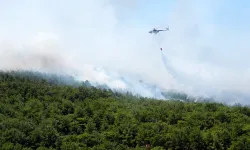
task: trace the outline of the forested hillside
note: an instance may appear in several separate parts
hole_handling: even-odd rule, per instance
[[[0,149],[6,150],[35,149],[41,150],[50,149],[68,149],[72,150],[83,149],[94,149],[101,150],[112,149],[116,150],[125,149],[145,149],[146,145],[151,147],[151,149],[192,149],[196,150],[225,149],[250,149],[250,108],[241,106],[226,106],[222,104],[203,102],[205,103],[184,102],[173,100],[163,101],[132,96],[130,93],[126,95],[104,89],[98,89],[90,86],[85,83],[68,85],[55,78],[44,78],[35,75],[15,73],[11,72],[8,73],[0,72]]]

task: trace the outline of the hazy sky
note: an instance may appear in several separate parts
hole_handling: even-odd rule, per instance
[[[86,64],[104,67],[111,70],[143,75],[162,87],[169,88],[178,87],[181,83],[184,90],[190,88],[203,92],[212,89],[217,92],[226,91],[242,92],[246,94],[250,92],[249,58],[250,20],[250,2],[246,0],[242,1],[228,0],[150,0],[76,0],[69,1],[64,0],[12,0],[8,1],[0,1],[0,23],[1,60],[0,65],[1,69],[11,69],[16,68],[45,70],[54,71],[59,70],[69,72],[74,69],[78,74],[87,75]],[[173,79],[166,69],[161,58],[160,47],[162,47],[164,55],[173,70],[182,75],[184,79]],[[154,27],[164,27],[169,25],[170,31],[156,35],[152,35],[147,32]],[[88,75],[92,77],[93,73]]]

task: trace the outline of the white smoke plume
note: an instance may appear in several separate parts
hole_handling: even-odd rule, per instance
[[[147,20],[147,16],[140,16],[141,21],[132,19],[137,13],[137,9],[144,6],[145,1],[99,0],[75,0],[71,1],[27,0],[19,1],[0,1],[0,17],[1,21],[0,28],[0,69],[6,70],[15,69],[29,69],[47,72],[57,72],[75,75],[79,79],[106,84],[113,88],[120,88],[129,89],[144,96],[161,98],[160,90],[153,91],[146,87],[138,84],[138,80],[147,80],[161,89],[175,89],[199,95],[218,96],[218,100],[227,101],[228,97],[233,97],[233,93],[239,93],[245,97],[249,96],[249,73],[247,64],[249,44],[247,40],[250,34],[244,30],[237,30],[237,32],[225,25],[216,23],[216,15],[220,9],[226,10],[224,0],[217,2],[211,0],[205,1],[191,0],[187,2],[183,0],[175,2],[166,13],[162,13],[160,17],[170,28],[169,32],[158,35],[151,35],[147,32],[152,28],[142,20]],[[171,69],[184,76],[186,80],[180,80],[172,76],[164,66],[159,47],[163,47],[164,54],[171,64]],[[247,104],[246,98],[241,98],[237,95],[232,101]],[[95,67],[105,68],[99,70]],[[245,19],[240,21],[244,23]]]

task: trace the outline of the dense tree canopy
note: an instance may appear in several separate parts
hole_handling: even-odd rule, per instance
[[[250,109],[245,106],[227,106],[222,104],[209,102],[186,102],[170,100],[166,101],[132,96],[130,93],[126,95],[104,89],[98,89],[90,86],[86,83],[82,83],[77,86],[59,83],[59,80],[55,78],[42,78],[33,74],[23,74],[12,72],[1,72],[0,78],[0,149],[8,150],[17,149],[36,149],[40,150],[51,149],[96,149],[100,150],[113,149],[145,149],[145,145],[150,145],[152,149],[212,149],[250,149]]]

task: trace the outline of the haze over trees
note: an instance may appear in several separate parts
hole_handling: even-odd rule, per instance
[[[173,100],[158,100],[134,96],[131,93],[123,94],[106,89],[100,89],[93,87],[87,82],[78,83],[71,78],[64,78],[42,74],[29,72],[0,72],[0,149],[6,150],[35,149],[41,150],[50,149],[70,149],[74,150],[81,149],[96,149],[100,150],[113,149],[144,149],[147,144],[151,146],[151,149],[201,149],[205,150],[220,149],[250,149],[250,107],[237,105],[233,106],[228,106],[213,102],[193,102]]]

